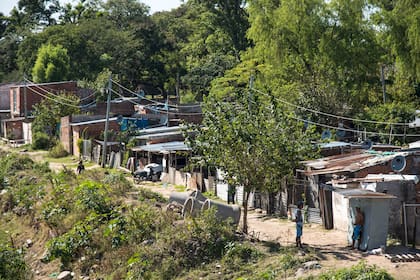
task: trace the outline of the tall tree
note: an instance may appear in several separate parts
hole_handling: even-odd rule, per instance
[[[49,142],[48,140],[49,147],[43,147],[48,148],[53,146],[58,139],[59,135],[58,125],[62,117],[74,114],[77,114],[80,110],[78,106],[79,104],[79,98],[75,95],[71,93],[64,93],[56,95],[50,93],[46,93],[47,98],[43,99],[40,103],[34,105],[34,120],[32,124],[32,133],[34,134],[34,138],[41,137],[44,135],[48,136]],[[33,140],[36,142],[36,139]]]
[[[25,15],[28,19],[33,25],[51,25],[56,24],[56,19],[52,16],[60,10],[60,5],[58,0],[19,0],[18,5],[19,9],[24,12]]]
[[[219,0],[215,1],[203,0],[194,0],[204,5],[210,12],[213,16],[211,22],[212,25],[221,30],[228,35],[229,41],[228,45],[232,45],[238,59],[239,59],[239,52],[245,50],[249,46],[249,42],[247,40],[246,33],[249,27],[248,16],[246,9],[246,1],[242,0]]]
[[[255,44],[252,55],[271,67],[267,68],[266,77],[267,85],[272,89],[285,94],[294,96],[296,102],[328,112],[348,113],[363,108],[360,104],[366,104],[377,99],[370,100],[369,92],[380,87],[378,62],[381,53],[375,38],[374,28],[368,24],[364,16],[365,6],[363,1],[347,1],[335,0],[327,2],[320,0],[301,0],[297,1],[289,0],[280,1],[274,0],[250,0],[249,8],[251,27],[248,34]]]
[[[303,130],[303,123],[297,122],[292,112],[279,104],[271,94],[262,95],[247,87],[248,78],[252,75],[252,63],[244,63],[229,71],[225,77],[216,80],[211,93],[207,98],[203,109],[204,117],[203,123],[204,129],[200,130],[197,139],[190,140],[197,153],[201,154],[207,163],[224,171],[226,180],[233,184],[243,186],[245,195],[243,203],[244,215],[243,231],[247,233],[247,216],[249,195],[253,192],[271,192],[280,190],[280,181],[291,174],[299,162],[311,154],[312,148],[310,141],[313,136],[311,130]]]
[[[69,71],[69,57],[66,49],[59,45],[54,46],[50,44],[46,45],[42,45],[38,51],[37,59],[34,66],[32,70],[32,76],[34,81],[38,83],[45,82],[54,82],[61,81],[66,79]]]

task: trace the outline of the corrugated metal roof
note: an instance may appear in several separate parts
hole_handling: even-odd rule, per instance
[[[347,172],[354,172],[368,167],[373,166],[391,161],[395,157],[399,155],[406,156],[412,153],[408,152],[387,152],[365,151],[357,151],[353,153],[322,158],[310,161],[302,162],[306,166],[305,175],[314,175],[327,174]]]
[[[347,198],[364,198],[375,199],[379,198],[384,199],[391,199],[396,198],[395,196],[387,194],[369,191],[364,189],[335,189],[334,191],[341,194],[342,195]]]
[[[136,152],[137,151],[157,152],[158,153],[169,153],[179,151],[189,151],[192,149],[183,142],[179,141],[172,141],[174,142],[169,142],[154,144],[145,145],[132,148],[131,150]]]
[[[173,131],[169,132],[165,132],[152,134],[148,134],[144,135],[136,136],[135,139],[142,140],[154,139],[159,138],[163,138],[168,136],[181,135],[182,135],[182,132],[180,131]]]
[[[106,122],[106,119],[99,119],[95,120],[85,121],[83,122],[71,123],[70,126],[75,126],[86,125],[98,123]],[[119,118],[116,117],[112,117],[114,118],[109,118],[109,121],[115,121]]]
[[[341,147],[345,147],[352,146],[352,144],[346,142],[334,141],[333,142],[325,143],[320,143],[319,145],[321,149],[336,148]]]
[[[163,127],[148,128],[137,131],[141,134],[139,135],[153,134],[171,132],[176,131],[180,131],[182,130],[181,126],[175,126],[171,127],[161,126]]]
[[[372,180],[383,181],[387,182],[390,181],[414,181],[416,185],[420,180],[419,181],[419,176],[415,175],[392,174],[391,174],[368,174],[364,179],[372,181]]]
[[[362,178],[353,178],[339,179],[335,179],[331,180],[331,184],[334,186],[345,184],[354,183],[369,183],[382,182],[403,181],[413,181],[416,185],[420,180],[419,176],[415,175],[392,174],[368,174],[366,177]]]

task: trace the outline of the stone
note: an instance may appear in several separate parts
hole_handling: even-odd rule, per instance
[[[303,268],[307,270],[312,269],[321,268],[321,266],[318,261],[310,261],[303,263]]]
[[[298,278],[303,276],[305,272],[305,269],[303,268],[298,268],[295,274],[296,277]]]
[[[57,280],[68,280],[72,279],[72,276],[70,271],[63,271],[57,276]]]
[[[31,239],[27,239],[25,243],[27,248],[31,247],[33,245],[33,241]]]

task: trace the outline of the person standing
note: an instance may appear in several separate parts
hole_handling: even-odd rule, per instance
[[[301,239],[303,232],[303,217],[302,213],[303,203],[304,202],[300,201],[297,204],[297,208],[295,213],[295,217],[293,220],[296,224],[296,247],[303,248],[301,241]]]
[[[361,207],[356,207],[356,213],[355,220],[353,224],[352,247],[351,245],[352,250],[353,249],[356,249],[355,245],[356,239],[357,241],[358,249],[360,249],[361,242],[362,238],[362,234],[364,222],[364,215],[360,208]]]

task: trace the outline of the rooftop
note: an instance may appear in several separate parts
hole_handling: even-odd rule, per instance
[[[336,189],[335,192],[337,192],[344,196],[346,198],[357,198],[378,199],[391,199],[396,198],[395,196],[387,194],[375,192],[363,189]]]
[[[179,141],[172,141],[174,142],[169,142],[154,144],[145,145],[132,148],[131,150],[135,152],[142,151],[161,153],[165,154],[172,153],[179,151],[189,151],[192,149],[183,142]]]
[[[358,150],[351,153],[332,156],[309,161],[303,162],[306,170],[303,172],[307,175],[312,175],[329,174],[338,173],[353,172],[361,170],[365,168],[385,163],[390,161],[397,156],[406,156],[415,153],[415,151],[386,152],[382,152],[370,150]]]

